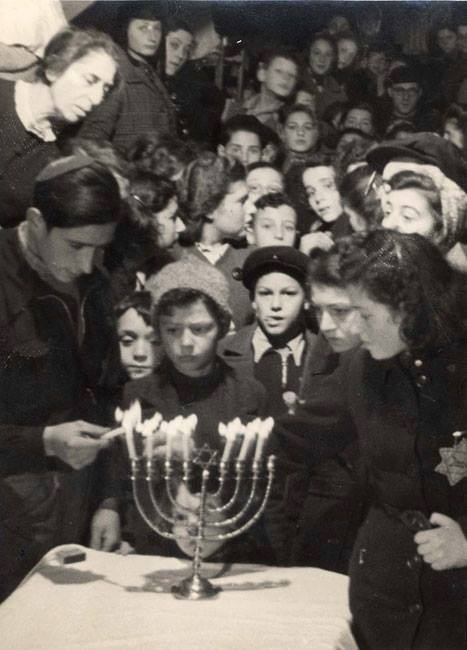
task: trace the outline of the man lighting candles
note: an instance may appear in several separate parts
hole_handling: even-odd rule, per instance
[[[82,154],[56,160],[46,167],[36,179],[33,203],[20,227],[0,232],[0,494],[1,512],[0,537],[0,598],[6,596],[49,549],[59,544],[85,541],[92,495],[97,496],[92,466],[100,451],[109,441],[99,440],[105,429],[95,423],[103,422],[99,403],[103,394],[103,369],[117,342],[105,310],[106,285],[103,277],[95,267],[104,248],[112,239],[120,210],[120,197],[117,182],[105,168]],[[118,515],[105,506],[93,523],[93,545],[97,548],[110,549],[118,540]]]

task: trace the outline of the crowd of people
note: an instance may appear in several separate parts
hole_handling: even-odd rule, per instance
[[[184,535],[177,545],[150,532],[131,500],[128,457],[122,443],[101,437],[114,425],[114,410],[139,400],[146,418],[158,411],[165,420],[196,414],[199,423],[191,445],[222,450],[219,422],[273,416],[275,423],[269,451],[277,456],[277,475],[265,514],[252,529],[235,541],[208,545],[203,552],[216,560],[320,567],[350,575],[351,626],[359,649],[464,649],[467,608],[467,160],[466,153],[467,21],[437,26],[431,57],[407,57],[381,37],[364,42],[345,17],[334,17],[327,31],[313,34],[304,53],[280,47],[261,54],[241,100],[218,88],[206,62],[192,60],[193,28],[151,2],[125,2],[110,35],[91,28],[61,27],[35,58],[26,78],[0,80],[0,597],[6,598],[44,553],[58,544],[77,541],[105,551],[169,554],[193,552]],[[198,500],[181,485],[177,499],[195,509]],[[165,439],[153,451],[163,460]]]

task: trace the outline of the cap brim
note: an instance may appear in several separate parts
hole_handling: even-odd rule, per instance
[[[386,164],[394,160],[411,160],[423,164],[429,164],[438,166],[436,159],[425,152],[421,152],[407,146],[391,142],[374,148],[367,155],[367,161],[369,165],[379,173],[382,173]]]

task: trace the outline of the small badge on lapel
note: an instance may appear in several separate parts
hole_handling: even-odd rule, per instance
[[[467,431],[457,431],[453,433],[454,443],[452,447],[441,447],[439,451],[442,461],[435,467],[435,471],[446,476],[448,481],[451,486],[455,485],[467,476]]]

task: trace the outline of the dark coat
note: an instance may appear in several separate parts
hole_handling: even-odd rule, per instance
[[[123,81],[122,85],[112,90],[105,100],[86,117],[81,126],[79,132],[80,137],[110,140],[121,153],[125,154],[129,147],[138,136],[154,133],[163,134],[168,133],[175,134],[176,130],[175,110],[164,86],[154,70],[146,64],[134,62],[121,50],[119,50],[119,68]]]
[[[105,283],[103,277],[96,273],[80,283],[81,305],[51,288],[28,266],[20,251],[16,229],[0,232],[0,501],[1,505],[0,574],[2,588],[8,591],[44,553],[57,544],[83,541],[90,498],[98,490],[103,498],[109,494],[93,485],[94,474],[91,467],[76,472],[60,461],[44,455],[43,430],[48,425],[81,419],[103,423],[103,410],[99,407],[108,391],[104,381],[104,369],[117,344],[111,319],[106,317]]]
[[[25,218],[26,209],[31,205],[32,201],[34,180],[38,173],[52,160],[58,156],[58,148],[54,142],[47,143],[27,131],[19,119],[15,107],[15,82],[0,79],[0,226],[5,227],[15,226]]]
[[[361,452],[368,469],[373,505],[356,541],[350,571],[350,604],[354,622],[354,630],[359,648],[380,648],[398,650],[413,648],[445,648],[451,650],[465,648],[466,634],[464,614],[467,577],[467,569],[435,571],[418,556],[413,538],[417,529],[407,521],[407,511],[417,511],[429,518],[433,512],[442,513],[458,521],[467,534],[467,481],[465,477],[454,486],[450,486],[446,476],[434,470],[440,462],[440,448],[453,446],[453,431],[467,429],[467,345],[462,343],[428,358],[415,359],[406,354],[387,361],[374,361],[365,350],[359,351],[351,361],[348,383],[348,400],[350,412],[358,432]]]

